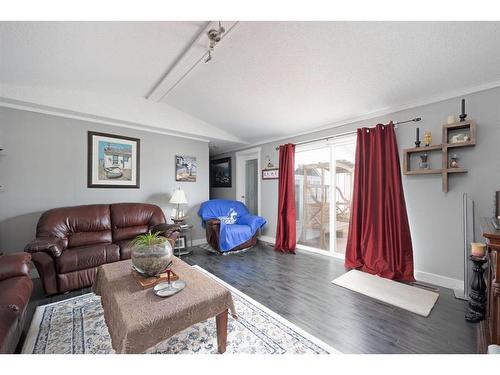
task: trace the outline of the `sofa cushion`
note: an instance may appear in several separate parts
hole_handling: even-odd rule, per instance
[[[19,320],[19,313],[13,310],[7,306],[0,304],[0,354],[12,353],[14,350],[17,343],[17,333],[19,329],[18,327],[20,323]]]
[[[12,253],[10,254],[0,255],[0,281],[10,278],[18,276],[29,276],[29,265],[31,260],[31,256],[26,253]]]
[[[65,240],[67,248],[83,246],[106,242],[111,243],[112,239],[111,232],[111,222],[109,205],[101,204],[96,204],[52,209],[43,213],[38,222],[37,229],[37,237],[57,237]]]
[[[33,284],[30,278],[26,276],[18,276],[6,279],[0,282],[0,353],[13,353],[15,349],[22,331],[25,316],[26,316],[27,307],[33,290]]]
[[[92,286],[95,280],[98,268],[94,267],[81,270],[57,275],[57,280],[60,294],[62,293],[73,290]]]
[[[65,250],[60,257],[56,258],[57,269],[58,273],[64,273],[96,267],[100,265],[121,260],[120,259],[120,248],[115,244],[95,244],[95,245],[76,247]]]
[[[132,239],[138,235],[145,233],[154,226],[166,222],[163,211],[156,205],[140,203],[119,203],[110,205],[113,238],[113,242],[115,243],[122,240]]]
[[[24,276],[17,276],[4,280],[0,282],[0,306],[4,307],[10,305],[15,305],[19,309],[19,313],[22,313],[26,308],[29,302],[33,289],[33,284],[30,277]]]
[[[120,259],[123,260],[130,259],[132,251],[131,240],[122,240],[115,243],[120,247]]]

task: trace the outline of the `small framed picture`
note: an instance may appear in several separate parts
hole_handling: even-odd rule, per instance
[[[274,168],[270,169],[263,169],[262,172],[262,178],[263,180],[267,180],[278,179],[279,177],[279,169],[277,168]]]
[[[196,157],[189,156],[185,156],[175,155],[175,165],[176,181],[181,182],[196,182],[197,170],[197,164]]]
[[[88,181],[87,186],[90,188],[140,188],[140,139],[103,133],[88,131]]]
[[[186,236],[181,236],[176,239],[175,248],[175,250],[181,250],[186,249]]]

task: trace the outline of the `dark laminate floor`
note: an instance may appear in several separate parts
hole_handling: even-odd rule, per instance
[[[455,299],[451,290],[441,287],[438,301],[429,317],[425,318],[403,310],[384,304],[331,283],[333,279],[345,272],[341,261],[334,258],[303,252],[293,255],[287,255],[276,252],[268,245],[262,244],[244,253],[223,256],[212,254],[200,248],[196,248],[191,255],[183,257],[185,261],[202,267],[312,334],[344,353],[474,353],[476,346],[476,325],[467,323],[464,318],[467,303]],[[45,299],[38,281],[35,285],[35,292],[29,308],[29,322],[36,306],[90,292],[88,289]]]
[[[212,254],[198,248],[192,254],[182,258],[190,264],[197,264],[230,284],[297,325],[344,353],[476,353],[476,325],[465,322],[466,302],[454,299],[452,289],[440,288],[440,296],[436,305],[428,318],[423,317],[377,301],[333,284],[330,282],[345,272],[342,261],[335,258],[303,252],[292,255],[281,254],[263,243],[258,247],[244,253],[223,256]]]

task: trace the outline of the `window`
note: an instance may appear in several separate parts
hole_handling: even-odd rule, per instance
[[[334,142],[319,142],[302,146],[297,146],[295,158],[295,175],[297,218],[297,243],[306,246],[327,251],[331,251],[342,256],[345,252],[350,214],[350,209],[352,196],[355,149],[355,136],[336,138]]]
[[[116,165],[118,164],[118,155],[113,155],[113,164]]]

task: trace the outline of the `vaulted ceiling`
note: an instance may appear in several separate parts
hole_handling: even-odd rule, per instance
[[[5,102],[44,105],[54,110],[91,113],[97,118],[115,119],[117,124],[130,122],[147,130],[160,128],[173,134],[196,136],[210,140],[218,151],[313,130],[365,115],[424,101],[468,88],[500,84],[500,22],[222,22],[228,31],[215,50],[212,61],[204,65],[203,59],[208,41],[206,31],[215,23],[203,22],[1,22],[0,27],[0,99]],[[180,127],[164,114],[189,117],[190,126]],[[104,109],[106,105],[115,107],[113,113]],[[29,94],[38,90],[38,95]]]

